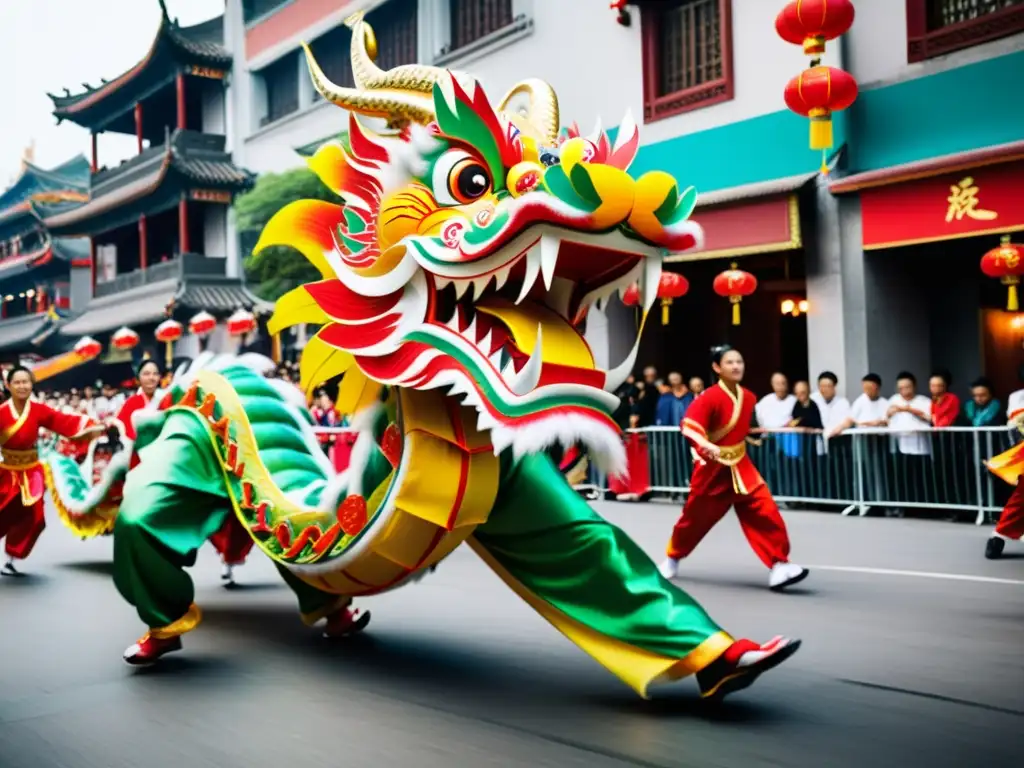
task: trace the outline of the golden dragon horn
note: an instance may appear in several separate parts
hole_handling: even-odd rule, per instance
[[[505,94],[498,106],[498,111],[507,113],[510,119],[522,130],[547,146],[554,146],[557,142],[560,126],[560,120],[557,96],[550,84],[538,79],[528,79],[517,84]],[[527,113],[524,117],[529,126],[523,126],[519,115],[508,112],[509,103],[519,94],[526,94],[528,98]],[[525,131],[524,128],[533,128]]]
[[[433,99],[421,91],[405,88],[403,83],[386,83],[369,89],[349,88],[337,85],[329,80],[320,67],[308,45],[303,43],[307,63],[314,87],[325,99],[352,112],[368,116],[386,118],[391,125],[400,125],[409,121],[427,125],[435,119]]]
[[[359,11],[346,19],[344,23],[352,30],[350,57],[354,83],[358,89],[366,90],[393,89],[420,93],[429,97],[432,93],[434,84],[446,77],[446,71],[441,68],[417,64],[400,66],[386,71],[378,67],[375,63],[378,53],[377,42],[373,29],[364,19],[365,12]]]

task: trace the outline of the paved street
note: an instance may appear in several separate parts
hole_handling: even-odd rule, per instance
[[[109,577],[110,541],[77,542],[54,520],[29,563],[32,578],[0,580],[0,765],[4,768],[234,768],[341,766],[348,768],[518,766],[691,766],[702,768],[787,768],[1020,766],[1024,752],[1024,545],[1009,549],[1017,557],[993,563],[982,559],[985,530],[963,525],[787,512],[796,559],[817,567],[802,591],[775,596],[733,518],[725,520],[687,564],[681,580],[731,632],[763,639],[782,632],[803,637],[805,646],[792,660],[719,708],[702,706],[690,681],[656,691],[653,701],[641,701],[521,604],[466,548],[420,584],[365,602],[375,614],[367,635],[341,647],[327,647],[296,619],[290,593],[259,556],[237,574],[246,587],[232,592],[220,587],[215,553],[205,548],[194,572],[207,621],[162,669],[135,673],[120,662],[120,652],[141,633],[136,617],[115,592]],[[658,556],[677,508],[668,506],[599,504],[601,510]]]

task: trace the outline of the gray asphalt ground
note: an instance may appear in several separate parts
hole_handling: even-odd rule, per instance
[[[685,565],[680,580],[731,633],[761,639],[784,633],[801,637],[805,645],[794,658],[717,708],[700,703],[692,680],[656,690],[653,700],[643,702],[524,606],[468,549],[461,549],[423,582],[362,603],[375,614],[366,635],[339,646],[327,645],[297,620],[290,592],[260,555],[236,573],[242,588],[223,590],[213,548],[204,548],[194,574],[206,621],[162,667],[140,672],[124,666],[119,654],[142,633],[137,618],[116,593],[109,577],[110,539],[78,542],[54,520],[28,564],[31,578],[0,580],[0,768],[227,768],[543,766],[594,768],[606,766],[842,768],[1024,766],[1024,544],[1008,547],[1008,559],[990,563],[981,556],[987,530],[941,522],[847,518],[825,513],[788,512],[794,559],[818,568],[794,594],[776,595],[766,589],[767,574],[748,548],[733,517],[727,517]],[[675,506],[601,503],[597,506],[658,558],[676,512]]]

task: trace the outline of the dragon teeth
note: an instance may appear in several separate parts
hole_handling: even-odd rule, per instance
[[[523,282],[520,293],[515,303],[518,305],[528,296],[533,286],[540,271],[541,265],[540,245],[535,245],[529,249],[524,257],[525,263],[525,273]]]
[[[501,290],[507,281],[512,269],[511,264],[510,266],[497,270],[495,274],[495,291]]]
[[[662,268],[662,262],[660,258],[646,257],[643,263],[643,276],[641,284],[641,289],[644,311],[649,311],[657,298],[657,296]]]
[[[452,283],[453,281],[447,278],[435,275],[434,278],[435,289],[438,291],[442,290]]]
[[[492,335],[492,330],[488,329],[483,338],[478,341],[477,344],[478,348],[486,355],[490,355],[491,346],[493,342]]]
[[[550,291],[556,268],[559,250],[559,239],[547,236],[541,238],[539,251],[540,267],[546,291]]]
[[[526,364],[511,380],[507,382],[511,390],[516,394],[522,396],[527,394],[535,389],[540,380],[542,368],[542,329],[538,324],[536,342],[532,353]]]

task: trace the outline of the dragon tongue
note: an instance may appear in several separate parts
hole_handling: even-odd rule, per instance
[[[586,342],[573,326],[556,312],[541,304],[531,301],[525,301],[518,305],[495,296],[490,296],[475,304],[476,310],[498,319],[508,329],[517,348],[526,355],[532,355],[538,336],[542,337],[541,361],[576,368],[595,369],[594,358]],[[538,334],[539,325],[542,333]]]

